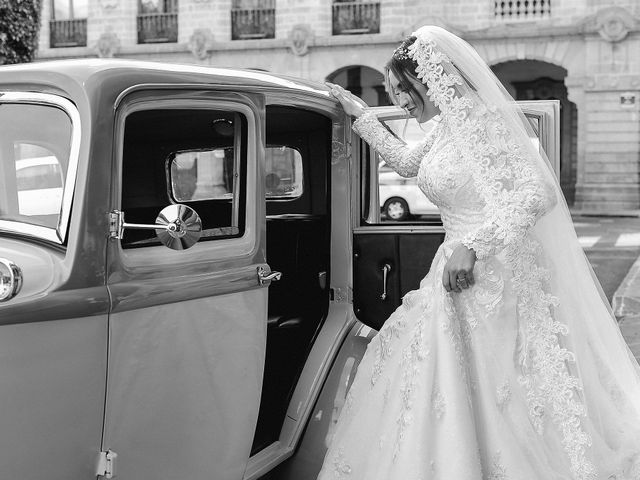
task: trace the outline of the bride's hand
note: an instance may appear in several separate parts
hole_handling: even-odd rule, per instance
[[[470,288],[474,283],[473,270],[476,260],[476,255],[474,250],[468,248],[464,245],[459,245],[454,250],[451,256],[448,260],[444,268],[442,281],[445,289],[449,292],[454,291],[459,293],[463,289]],[[458,279],[464,279],[459,282]]]
[[[364,111],[364,109],[368,108],[367,104],[361,99],[342,87],[338,85],[327,82],[324,83],[331,89],[331,95],[335,97],[341,104],[345,112],[349,115],[359,117]]]

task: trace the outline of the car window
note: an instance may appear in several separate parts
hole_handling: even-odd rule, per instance
[[[416,177],[406,178],[397,174],[393,168],[385,163],[383,159],[379,158],[377,173],[377,180],[378,198],[377,205],[380,210],[379,223],[386,223],[411,222],[409,223],[424,222],[431,223],[439,221],[439,209],[426,198],[418,186]],[[396,119],[382,120],[383,124],[398,137],[402,139],[410,146],[420,142],[432,127],[432,121],[424,125],[420,125],[414,118],[409,119]],[[375,215],[364,221],[367,223],[378,223]]]
[[[71,137],[72,127],[71,120],[64,111],[53,106],[15,103],[0,105],[0,194],[0,219],[51,228],[58,226],[62,210],[62,201],[71,146]]]
[[[182,203],[195,209],[203,223],[202,241],[242,236],[244,229],[244,220],[246,177],[246,118],[238,112],[195,108],[191,109],[176,109],[137,110],[126,117],[124,131],[122,182],[122,209],[127,223],[153,224],[161,209],[171,204]],[[123,247],[140,247],[160,244],[153,230],[126,229],[122,242]]]
[[[267,146],[265,153],[266,176],[265,179],[266,187],[265,191],[267,200],[273,200],[277,199],[286,200],[292,200],[301,197],[303,193],[303,166],[301,153],[297,149],[287,146]]]
[[[377,174],[373,179],[363,174],[362,211],[361,224],[384,224],[395,223],[424,224],[441,224],[439,208],[428,200],[417,185],[417,178],[404,178],[398,174],[367,146],[363,146],[371,155],[375,155],[378,161]],[[398,137],[402,139],[410,146],[420,142],[429,131],[435,126],[435,122],[420,124],[413,118],[399,118],[395,115],[383,114],[378,118],[386,127]],[[541,141],[543,128],[541,113],[532,110],[524,112],[532,127],[531,140],[536,149],[545,150]],[[374,211],[374,203],[379,209],[379,216]],[[557,159],[553,159],[557,165]]]

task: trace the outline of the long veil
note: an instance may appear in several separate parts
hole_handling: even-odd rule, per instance
[[[429,95],[445,116],[453,117],[452,127],[469,148],[460,147],[463,154],[478,166],[476,179],[485,189],[487,203],[493,202],[492,196],[502,193],[494,187],[500,180],[490,175],[494,168],[473,146],[474,127],[478,131],[477,121],[498,121],[502,136],[494,139],[497,145],[507,136],[513,148],[506,145],[491,146],[508,152],[501,159],[525,159],[526,166],[540,175],[548,189],[548,208],[538,214],[537,222],[521,231],[505,232],[504,236],[515,235],[511,242],[523,244],[527,248],[513,250],[515,256],[532,256],[532,261],[527,265],[522,258],[512,258],[513,264],[523,266],[523,275],[514,278],[541,297],[518,305],[522,347],[514,355],[522,370],[521,382],[528,390],[529,408],[532,418],[547,413],[563,436],[563,445],[570,458],[574,476],[579,479],[598,478],[596,470],[627,464],[623,478],[640,478],[635,476],[627,477],[629,469],[640,469],[640,368],[623,339],[609,304],[578,241],[567,204],[545,154],[531,142],[532,128],[520,108],[474,49],[463,40],[439,27],[425,26],[413,33],[416,39],[407,52],[418,64],[417,75],[427,87]],[[593,458],[591,453],[605,451],[614,453],[608,458]],[[477,109],[488,110],[489,115],[474,115]],[[497,216],[495,221],[498,227],[501,221]]]

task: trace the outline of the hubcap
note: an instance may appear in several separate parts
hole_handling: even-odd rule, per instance
[[[405,214],[405,208],[401,202],[396,201],[389,204],[387,208],[387,215],[391,218],[395,220],[402,218]]]

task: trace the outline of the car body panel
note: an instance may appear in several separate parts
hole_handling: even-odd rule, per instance
[[[188,89],[147,84],[144,88],[130,89],[116,101],[114,179],[123,176],[123,149],[126,117],[134,112],[159,108],[230,108],[241,112],[247,119],[247,164],[244,174],[247,183],[244,231],[241,237],[201,241],[187,251],[169,250],[162,245],[123,249],[118,240],[110,242],[107,255],[108,273],[107,283],[112,299],[110,319],[109,364],[103,449],[119,452],[118,469],[120,475],[131,478],[178,478],[186,473],[193,478],[241,479],[245,470],[257,418],[264,365],[267,318],[267,286],[258,282],[258,267],[265,267],[265,208],[263,170],[264,157],[262,123],[265,102],[261,95],[238,94],[205,88]],[[112,209],[121,210],[121,184],[113,183]]]
[[[56,242],[32,232],[0,228],[0,257],[16,262],[24,274],[24,286],[17,296],[0,307],[0,477],[34,480],[95,478],[100,451],[116,452],[118,478],[207,478],[225,480],[315,479],[336,421],[359,362],[375,331],[359,322],[354,307],[354,237],[388,234],[418,242],[420,235],[442,236],[441,225],[380,224],[379,190],[369,198],[371,219],[361,219],[362,187],[378,181],[376,168],[371,179],[360,168],[365,160],[348,118],[323,84],[260,72],[118,60],[93,59],[35,63],[0,67],[0,92],[36,92],[63,97],[76,110],[80,125],[73,202],[62,241]],[[327,197],[330,201],[330,251],[326,315],[319,322],[290,398],[278,440],[249,457],[260,401],[267,327],[267,285],[260,285],[256,269],[267,266],[264,186],[265,111],[268,105],[288,106],[320,113],[332,122],[330,162]],[[150,102],[166,106],[184,101],[238,106],[248,115],[249,137],[245,229],[240,237],[200,242],[188,251],[172,251],[162,245],[127,249],[113,236],[109,213],[121,207],[122,127],[125,116]],[[368,287],[375,293],[383,286],[376,276]]]

